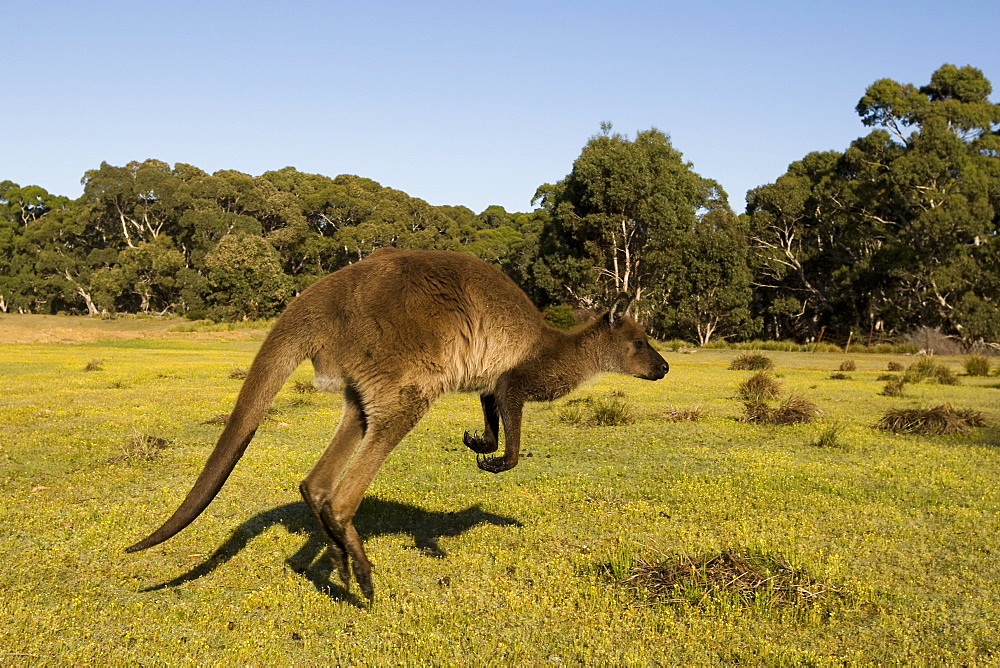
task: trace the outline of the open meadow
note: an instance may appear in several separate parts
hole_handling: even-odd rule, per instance
[[[898,397],[883,394],[889,362],[910,366],[916,358],[898,354],[770,352],[779,398],[804,395],[823,412],[811,423],[780,425],[746,422],[739,386],[755,372],[728,370],[737,350],[662,351],[672,370],[658,383],[606,374],[553,404],[531,404],[525,412],[522,460],[514,470],[496,476],[480,470],[461,440],[463,430],[481,429],[479,399],[472,395],[446,395],[387,459],[355,518],[374,565],[375,603],[369,607],[356,588],[345,590],[326,559],[321,532],[299,496],[298,484],[328,442],[340,413],[339,397],[307,391],[313,370],[305,363],[293,374],[228,483],[202,516],[176,537],[144,552],[126,555],[122,549],[161,524],[190,489],[230,409],[264,330],[214,337],[161,329],[154,333],[0,344],[0,665],[277,665],[494,664],[697,665],[996,664],[1000,653],[1000,376],[968,377],[961,357],[934,357],[957,374],[958,384],[910,381]],[[873,428],[888,409],[947,405],[983,413],[988,425],[951,435],[902,434]],[[599,424],[610,407],[626,424]],[[849,359],[856,367],[832,378]],[[755,576],[739,565],[759,566]]]

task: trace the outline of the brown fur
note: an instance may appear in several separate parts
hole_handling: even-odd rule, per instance
[[[344,412],[330,444],[300,486],[302,496],[326,532],[335,564],[345,584],[349,584],[349,563],[364,594],[372,599],[371,566],[352,520],[365,491],[386,457],[443,392],[455,391],[480,393],[486,426],[482,436],[465,433],[464,442],[476,452],[479,468],[493,472],[508,470],[518,463],[523,402],[549,400],[563,395],[601,371],[619,372],[653,380],[663,377],[668,367],[634,319],[617,316],[616,308],[570,333],[549,327],[526,295],[502,272],[472,256],[454,252],[381,250],[316,282],[292,302],[276,322],[252,364],[229,421],[194,486],[172,517],[145,539],[126,549],[132,553],[169,539],[193,521],[213,499],[244,452],[277,392],[303,359],[312,359],[318,388],[332,391],[343,386]],[[501,421],[505,432],[504,455],[484,457],[497,449]]]

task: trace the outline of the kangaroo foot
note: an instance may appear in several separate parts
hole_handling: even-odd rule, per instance
[[[498,447],[498,442],[494,439],[490,439],[485,436],[481,436],[477,433],[471,434],[466,430],[463,437],[464,444],[476,453],[485,454],[491,453],[496,451]]]
[[[371,575],[371,566],[366,564],[360,564],[356,559],[352,563],[352,569],[356,580],[363,594],[368,600],[370,604],[374,602],[374,590]]]
[[[482,470],[494,473],[499,473],[511,469],[516,465],[516,461],[509,464],[505,457],[500,456],[496,457],[486,457],[481,454],[477,456],[477,465]]]

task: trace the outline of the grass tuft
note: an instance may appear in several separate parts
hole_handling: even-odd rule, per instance
[[[964,368],[967,375],[972,376],[980,376],[982,377],[989,376],[991,368],[990,360],[985,355],[970,355],[964,359]]]
[[[957,385],[962,384],[960,380],[955,374],[950,367],[943,365],[938,365],[934,372],[934,376],[938,383],[944,385]]]
[[[730,363],[729,370],[750,370],[755,371],[772,369],[774,365],[772,360],[767,356],[760,353],[751,353],[747,352],[738,356]]]
[[[671,422],[698,421],[701,416],[701,409],[699,405],[686,408],[678,407],[669,407],[665,412],[664,417],[667,422]]]
[[[740,384],[738,394],[739,398],[749,402],[761,403],[767,400],[776,398],[780,391],[780,383],[767,371],[759,371]]]
[[[819,603],[830,604],[842,597],[840,592],[809,574],[806,570],[793,567],[781,556],[730,548],[717,553],[707,554],[693,558],[685,554],[672,555],[657,561],[633,557],[629,560],[613,560],[606,570],[617,582],[638,592],[651,602],[684,605],[701,609],[719,606],[741,609],[793,608],[814,609]]]
[[[173,441],[135,431],[130,438],[120,445],[121,453],[109,459],[111,463],[131,463],[152,461],[158,458],[163,450],[171,445]]]
[[[883,388],[881,394],[885,396],[897,397],[903,395],[906,383],[906,379],[896,376],[890,376],[888,377],[880,377],[880,380],[884,379],[887,381]]]
[[[295,381],[292,389],[297,393],[303,394],[314,393],[318,392],[317,388],[310,383],[299,381]]]
[[[573,399],[569,401],[559,410],[558,417],[560,421],[583,426],[619,426],[631,424],[635,421],[633,409],[621,391],[614,391],[606,397],[589,397]]]
[[[899,372],[904,370],[905,366],[901,362],[895,361],[890,361],[887,366],[887,370],[893,372]]]
[[[600,426],[619,426],[634,423],[634,415],[632,407],[622,396],[610,396],[594,400],[591,406],[595,423]]]
[[[822,429],[817,436],[811,443],[814,447],[832,448],[841,446],[840,437],[844,430],[844,426],[839,423],[834,423]]]
[[[239,380],[243,380],[247,377],[249,369],[246,367],[238,366],[233,368],[230,372],[228,376],[231,379]]]
[[[101,359],[93,359],[85,365],[83,370],[86,372],[99,371],[103,369],[102,365],[104,361]]]
[[[850,371],[851,372],[856,371],[857,366],[855,360],[846,360],[841,363],[839,367],[839,371],[846,372]]]
[[[922,409],[889,409],[874,426],[882,430],[895,432],[933,435],[966,434],[973,428],[987,426],[987,420],[982,412],[969,409],[955,409],[949,404],[943,404],[932,408]]]
[[[829,378],[835,380],[850,380],[851,376],[841,372],[835,372],[830,375]]]
[[[780,406],[773,408],[762,402],[747,401],[745,404],[744,421],[765,424],[772,424],[781,425],[811,422],[821,414],[820,410],[812,400],[800,395],[791,395]]]

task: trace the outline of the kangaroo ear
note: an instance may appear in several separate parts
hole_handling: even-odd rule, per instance
[[[620,292],[612,303],[606,315],[605,316],[611,326],[616,326],[620,321],[634,300],[633,296],[625,292]]]

